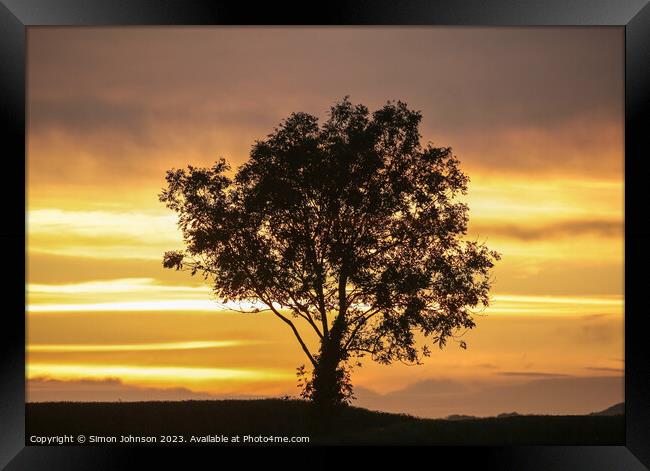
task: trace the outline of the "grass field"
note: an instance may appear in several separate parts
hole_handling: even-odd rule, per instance
[[[324,418],[318,415],[307,402],[295,400],[266,399],[262,400],[232,400],[210,401],[96,403],[31,403],[26,405],[26,421],[27,437],[60,435],[113,436],[119,441],[121,435],[155,436],[160,443],[160,436],[182,435],[185,444],[191,444],[191,436],[309,436],[311,444],[431,444],[540,445],[555,444],[578,445],[623,445],[625,440],[624,415],[606,416],[595,415],[577,416],[521,416],[459,420],[423,419],[405,415],[377,412],[355,407],[347,407]]]

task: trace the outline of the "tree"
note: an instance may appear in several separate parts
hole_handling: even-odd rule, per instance
[[[427,344],[443,347],[458,330],[474,328],[473,308],[489,305],[490,271],[499,255],[482,244],[461,239],[467,231],[468,207],[455,199],[466,192],[468,179],[449,147],[422,146],[418,129],[422,115],[401,102],[390,102],[372,114],[364,105],[354,105],[347,98],[331,107],[329,118],[321,127],[316,116],[294,112],[265,138],[254,143],[248,161],[230,178],[228,165],[223,158],[212,167],[167,171],[166,186],[159,199],[177,213],[187,250],[165,253],[163,266],[201,274],[211,281],[214,292],[220,298],[240,303],[253,301],[264,306],[253,311],[268,311],[287,324],[308,359],[311,376],[304,379],[302,394],[324,407],[347,402],[353,392],[349,376],[351,364],[366,356],[385,365],[394,361],[417,363],[431,352]],[[318,340],[318,351],[311,351],[305,338],[305,328]]]

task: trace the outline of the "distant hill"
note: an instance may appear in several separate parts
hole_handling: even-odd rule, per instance
[[[497,415],[497,418],[500,418],[515,417],[522,415],[516,412],[510,412],[508,413],[502,413]]]
[[[97,445],[90,440],[91,435],[119,437],[123,435],[160,437],[164,435],[183,436],[183,443],[192,444],[191,437],[235,436],[309,436],[311,444],[427,444],[560,445],[623,445],[625,439],[624,416],[514,416],[498,418],[474,418],[469,420],[422,419],[406,415],[378,412],[355,407],[346,407],[325,417],[318,415],[310,403],[298,400],[265,399],[165,402],[82,403],[27,403],[26,408],[26,428],[28,440],[31,435],[45,436],[80,435],[87,437],[85,445]]]
[[[446,420],[456,421],[461,420],[477,420],[483,418],[477,416],[458,414],[453,414],[446,417]],[[503,418],[521,416],[516,412],[511,412],[509,413],[502,413],[497,415],[496,418]]]
[[[474,420],[478,418],[479,417],[468,415],[457,414],[453,414],[446,417],[446,420],[456,421],[459,420]]]
[[[610,416],[625,415],[625,402],[619,403],[601,411],[590,414],[592,416]]]

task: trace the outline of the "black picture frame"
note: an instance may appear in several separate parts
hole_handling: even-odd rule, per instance
[[[2,150],[3,180],[0,185],[4,203],[3,220],[0,226],[5,270],[3,322],[0,331],[0,464],[10,470],[67,469],[123,469],[129,467],[154,467],[153,461],[189,466],[185,452],[192,451],[192,462],[224,454],[225,448],[114,448],[25,446],[25,341],[24,292],[17,271],[25,265],[25,193],[20,181],[25,182],[26,27],[38,25],[98,26],[103,25],[431,25],[522,26],[620,26],[625,28],[625,377],[626,431],[625,446],[506,447],[436,447],[434,462],[441,463],[449,458],[461,465],[480,464],[481,468],[548,470],[642,470],[650,466],[650,351],[643,326],[644,268],[650,264],[645,242],[650,239],[641,210],[645,174],[642,170],[644,157],[650,156],[650,134],[644,126],[650,113],[650,7],[647,0],[447,0],[356,0],[293,4],[184,0],[0,0],[0,114],[2,118]],[[371,454],[380,456],[392,449],[382,448]],[[314,448],[301,448],[307,453]]]

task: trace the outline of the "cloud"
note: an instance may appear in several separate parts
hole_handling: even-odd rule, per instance
[[[554,373],[527,371],[507,371],[505,372],[499,372],[495,374],[502,376],[517,377],[566,377],[570,375]]]
[[[497,368],[497,365],[490,363],[483,363],[475,365],[480,368],[491,369]]]
[[[427,396],[441,394],[455,394],[465,392],[467,391],[469,386],[461,381],[444,379],[428,379],[409,385],[404,391],[408,391],[408,395],[417,396]]]
[[[153,214],[144,212],[98,211],[68,210],[51,208],[30,210],[27,214],[27,224],[32,235],[43,233],[48,234],[85,236],[90,237],[104,237],[111,236],[132,238],[141,242],[148,240],[155,234],[159,234],[157,240],[162,240],[169,243],[182,241],[176,228],[177,216],[170,212],[162,211]]]
[[[73,255],[52,254],[33,251],[33,247],[29,247],[27,259],[27,268],[30,283],[45,284],[64,284],[83,283],[89,280],[103,280],[109,282],[114,279],[125,278],[153,278],[158,282],[168,285],[195,286],[204,284],[202,279],[188,277],[186,273],[162,268],[162,251],[156,259],[122,258],[103,258],[99,264],[96,257],[88,257]]]
[[[597,319],[592,319],[590,322],[585,324],[575,336],[576,342],[583,343],[600,344],[598,345],[612,344],[622,338],[624,333],[624,326],[620,324],[620,328],[616,330],[612,328],[611,324]]]
[[[530,262],[509,259],[504,257],[505,262],[497,265],[495,272],[495,289],[505,292],[544,295],[587,295],[591,296],[616,295],[622,295],[624,287],[624,270],[622,262],[610,262],[593,256],[590,260],[577,260],[567,257],[555,260],[542,260],[531,258]],[[535,270],[529,269],[530,264]]]
[[[623,179],[623,116],[613,116],[606,119],[597,119],[592,116],[581,116],[574,118],[566,118],[544,124],[533,124],[513,123],[508,126],[490,125],[481,130],[457,128],[446,133],[439,132],[435,134],[437,143],[451,146],[465,169],[470,169],[470,176],[474,173],[496,176],[510,175],[543,176],[570,176],[580,178]]]
[[[185,388],[164,388],[142,387],[124,384],[121,380],[113,378],[99,380],[83,379],[67,381],[52,379],[42,377],[29,379],[27,383],[27,402],[57,401],[118,401],[170,400],[213,399],[217,397],[209,393],[198,392]]]
[[[31,252],[42,252],[52,254],[86,256],[98,258],[145,258],[161,260],[163,251],[182,246],[182,236],[176,226],[177,216],[170,212],[151,213],[97,210],[93,211],[52,209],[34,209],[27,212],[27,225],[29,233],[28,245]]]
[[[594,173],[610,176],[622,172],[623,74],[623,32],[601,28],[343,28],[221,28],[217,29],[155,28],[140,30],[117,28],[49,28],[29,32],[29,85],[28,122],[30,180],[51,184],[105,183],[108,174],[119,175],[122,181],[140,179],[158,187],[164,169],[188,163],[207,164],[223,154],[236,164],[243,163],[255,139],[260,139],[292,111],[304,111],[323,117],[333,102],[348,94],[374,109],[391,99],[401,99],[423,112],[423,138],[457,149],[464,164],[500,173],[516,171]]]
[[[83,99],[69,100],[39,99],[31,100],[29,106],[29,126],[31,131],[38,133],[59,130],[65,133],[82,136],[89,133],[109,132],[126,133],[132,139],[136,139],[147,132],[147,121],[153,117],[148,113],[147,109],[132,103],[117,103],[98,97],[87,97]]]
[[[496,292],[490,296],[490,306],[484,310],[488,314],[526,314],[551,316],[587,316],[585,320],[592,321],[598,321],[602,316],[594,316],[594,310],[604,314],[615,315],[622,313],[624,301],[622,296],[599,297],[583,296],[531,295],[508,294]],[[587,324],[582,328],[589,330],[594,328],[592,324]],[[605,321],[608,319],[600,319]]]
[[[237,107],[232,103],[215,103],[210,100],[199,100],[190,107],[179,107],[177,103],[153,102],[142,103],[136,100],[118,101],[101,95],[100,90],[97,95],[64,100],[52,98],[44,99],[35,99],[30,102],[30,129],[37,133],[57,131],[74,136],[82,136],[90,134],[119,134],[137,143],[153,146],[165,141],[155,134],[161,126],[178,127],[185,128],[191,126],[204,131],[215,126],[230,129],[241,127],[260,129],[276,123],[278,116],[267,109],[244,105]]]
[[[601,220],[575,220],[553,223],[534,227],[512,224],[501,224],[497,223],[489,224],[483,223],[473,224],[471,228],[473,233],[479,234],[481,236],[497,236],[525,241],[544,240],[552,238],[572,238],[587,235],[594,235],[599,237],[608,238],[618,237],[622,236],[624,225],[623,221]]]
[[[30,31],[29,58],[30,85],[36,99],[103,97],[108,100],[168,107],[186,104],[185,109],[200,109],[203,103],[218,103],[223,108],[233,102],[281,103],[286,97],[319,103],[322,96],[336,97],[362,90],[380,104],[398,93],[421,97],[440,110],[440,123],[456,128],[468,122],[475,127],[484,127],[492,123],[557,122],[558,118],[580,114],[589,116],[617,105],[622,114],[623,54],[623,33],[619,30],[600,28],[313,28],[236,28],[202,29],[164,27],[136,30],[125,28],[89,28],[82,30],[59,28]],[[383,81],[374,80],[380,74]]]
[[[625,373],[624,372],[624,370],[620,368],[600,367],[587,367],[584,369],[594,371],[613,372],[621,374]]]

